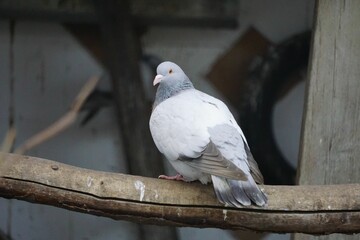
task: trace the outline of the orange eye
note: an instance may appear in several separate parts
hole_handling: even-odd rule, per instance
[[[171,74],[173,71],[171,68],[168,73]]]

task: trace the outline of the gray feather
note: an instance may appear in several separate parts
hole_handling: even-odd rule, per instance
[[[238,201],[232,193],[232,192],[228,183],[226,179],[221,177],[213,176],[212,175],[212,180],[214,188],[216,195],[220,202],[224,203],[222,204],[227,204],[231,206],[240,207],[242,206],[240,205],[245,205],[244,202],[242,202]],[[250,205],[251,202],[249,200],[249,204],[246,205]]]
[[[242,187],[240,182],[239,181],[229,180],[227,182],[229,185],[232,193],[237,201],[239,201],[241,204],[246,206],[251,205],[251,201],[250,199]]]
[[[261,206],[265,205],[267,201],[267,197],[259,188],[255,182],[263,183],[263,178],[246,142],[238,131],[230,125],[224,124],[223,125],[219,125],[209,129],[210,135],[215,144],[224,156],[233,161],[246,168],[248,167],[248,170],[251,176],[248,176],[246,180],[239,180],[232,178],[211,178],[217,182],[213,183],[216,195],[221,197],[225,202],[233,206],[238,206],[238,204],[245,205],[245,206],[249,205],[253,202],[258,205]],[[236,201],[235,205],[233,199],[237,200]]]
[[[228,180],[229,183],[232,191],[233,192],[236,199],[242,199],[247,198],[259,206],[263,206],[266,204],[267,200],[267,196],[260,190],[258,186],[253,179],[249,178],[249,180],[247,181],[242,181]]]
[[[242,205],[245,206],[250,206],[252,201],[259,206],[264,206],[267,201],[267,196],[263,193],[252,179],[247,181],[240,181],[227,179],[220,177],[212,176],[213,185],[217,198],[223,203],[232,206],[238,207]]]
[[[166,73],[169,69],[171,69],[175,72],[166,76],[163,81],[161,81],[158,88],[156,92],[155,99],[153,106],[153,108],[154,108],[163,101],[180,93],[183,91],[190,89],[194,89],[194,87],[191,81],[190,80],[182,70],[182,69],[175,64],[174,64],[170,62],[165,62],[161,64],[160,64],[157,69],[157,73],[162,72]]]
[[[219,125],[209,129],[210,135],[212,140],[200,154],[199,158],[191,158],[182,156],[178,159],[201,171],[213,175],[211,176],[216,195],[220,202],[236,207],[242,206],[250,206],[252,201],[259,206],[264,206],[267,201],[267,197],[257,186],[256,182],[263,183],[263,178],[253,157],[247,144],[239,133],[234,127],[225,124]],[[249,174],[248,175],[238,166],[248,167]],[[232,161],[238,161],[239,165],[235,165]],[[225,158],[224,155],[225,154],[229,159]],[[243,155],[239,154],[242,150]]]
[[[195,168],[201,171],[212,175],[224,177],[232,179],[241,180],[247,180],[247,176],[243,171],[230,161],[224,158],[220,152],[211,140],[198,158],[189,158],[185,156],[180,156],[178,160],[185,162],[190,166]]]

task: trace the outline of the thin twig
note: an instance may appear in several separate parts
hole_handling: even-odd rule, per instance
[[[83,87],[73,102],[71,106],[69,111],[63,116],[51,125],[45,129],[35,135],[29,139],[25,141],[25,143],[18,147],[14,152],[19,154],[23,154],[27,151],[55,136],[66,129],[75,121],[80,110],[85,101],[94,89],[98,82],[100,78],[97,76],[92,76],[88,81]]]
[[[3,152],[7,153],[10,152],[13,146],[15,139],[16,135],[16,131],[15,127],[11,126],[7,133],[1,146],[1,150],[0,151]]]
[[[16,130],[14,126],[11,126],[6,135],[1,146],[0,151],[4,153],[9,153],[11,150],[13,146],[15,140],[16,134]],[[3,155],[0,155],[0,168],[1,168],[3,161]]]

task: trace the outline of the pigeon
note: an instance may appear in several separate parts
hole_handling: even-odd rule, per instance
[[[259,206],[267,205],[267,197],[257,184],[263,184],[263,177],[252,155],[244,134],[226,105],[221,101],[205,93],[195,89],[191,81],[180,67],[175,63],[167,61],[158,65],[157,74],[153,82],[154,86],[158,85],[149,124],[152,137],[157,148],[166,158],[178,173],[176,176],[160,175],[158,178],[178,180],[189,182],[197,180],[204,184],[212,182],[215,193],[219,201],[227,206],[237,207],[248,206],[254,203]]]

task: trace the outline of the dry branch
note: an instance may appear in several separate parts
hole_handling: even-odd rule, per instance
[[[253,206],[240,209],[225,207],[218,203],[215,197],[211,186],[206,186],[196,183],[187,183],[170,181],[113,173],[108,173],[75,167],[52,161],[43,159],[12,154],[3,154],[3,160],[0,171],[0,197],[14,198],[31,202],[50,205],[95,215],[144,223],[177,226],[210,227],[229,229],[242,229],[266,232],[300,232],[312,234],[349,233],[360,233],[360,184],[313,186],[262,186],[269,198],[268,206],[261,208]]]
[[[6,135],[0,149],[1,152],[10,152],[15,140],[16,134],[16,128],[15,130],[14,126],[11,126]],[[0,161],[1,163],[1,158]]]
[[[80,110],[82,106],[87,98],[95,88],[99,80],[99,76],[92,76],[88,81],[82,88],[72,104],[69,111],[59,119],[51,125],[33,136],[20,146],[14,151],[15,153],[22,154],[38,145],[55,136],[70,126],[75,121]]]

